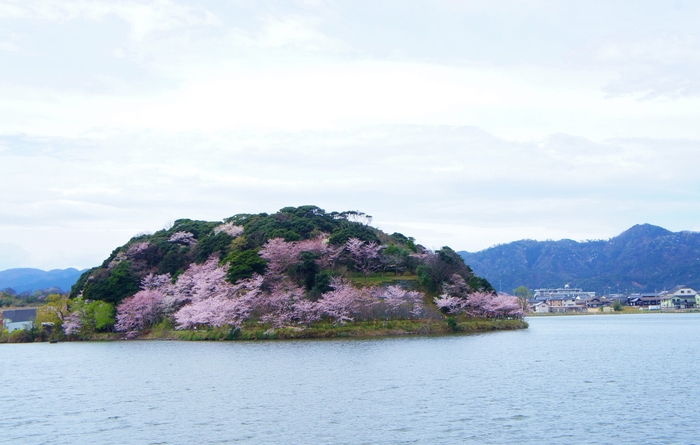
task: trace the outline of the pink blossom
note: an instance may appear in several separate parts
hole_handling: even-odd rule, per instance
[[[148,289],[164,289],[170,286],[171,277],[169,273],[164,274],[160,275],[155,275],[151,273],[144,277],[141,282],[141,289],[145,290]]]
[[[433,298],[435,303],[440,310],[445,310],[449,313],[455,314],[463,312],[465,308],[466,304],[466,300],[462,298],[451,296],[447,294],[443,294],[438,297]]]
[[[206,285],[202,289],[208,289],[210,293],[200,293],[187,304],[181,307],[174,315],[178,330],[198,326],[211,326],[218,327],[226,325],[239,327],[248,318],[255,307],[261,291],[262,278],[257,275],[249,279],[239,281],[235,286],[228,283],[220,283],[216,286]]]
[[[357,289],[345,280],[334,278],[331,283],[332,290],[322,295],[321,299],[318,300],[319,309],[323,315],[335,320],[335,324],[344,324],[349,321],[353,321],[352,315],[358,312],[363,305],[371,302],[371,298],[367,289]]]
[[[267,269],[267,273],[271,275],[281,275],[297,262],[301,251],[298,248],[296,243],[292,242],[287,242],[280,238],[273,238],[268,241],[259,252],[260,257],[268,261]]]
[[[164,291],[166,295],[163,302],[166,313],[172,313],[178,310],[184,304],[189,302],[207,298],[219,294],[225,294],[229,292],[232,285],[224,280],[228,269],[228,265],[219,266],[217,257],[213,254],[207,261],[202,264],[193,263],[183,274],[179,276],[175,284],[169,287]]]
[[[149,246],[149,241],[144,241],[146,242],[142,242],[136,243],[131,245],[128,250],[126,255],[130,258],[135,258],[145,253]]]
[[[134,295],[125,299],[117,308],[117,312],[115,330],[127,332],[128,337],[134,336],[159,320],[162,313],[162,303],[164,296],[163,292],[159,290],[146,289],[138,292]]]
[[[293,311],[292,318],[300,324],[308,325],[321,319],[322,315],[322,311],[318,303],[305,299],[303,299],[295,302]]]
[[[214,234],[225,233],[229,235],[234,238],[238,237],[244,233],[244,226],[235,225],[230,222],[229,223],[225,223],[218,226],[214,229]]]
[[[398,286],[394,285],[378,289],[378,296],[386,304],[391,315],[396,315],[401,306],[407,307],[413,316],[418,316],[422,309],[423,294],[417,291],[408,291]]]
[[[82,329],[83,325],[82,320],[79,313],[75,312],[68,316],[66,320],[63,322],[62,326],[65,333],[67,335],[77,334]]]
[[[379,267],[378,261],[379,253],[381,246],[374,242],[366,243],[356,238],[351,238],[346,242],[345,247],[350,254],[357,269],[365,275],[369,275]]]
[[[177,243],[185,245],[193,245],[197,243],[197,240],[195,239],[193,234],[189,232],[180,231],[175,233],[167,240],[172,243]]]
[[[249,316],[251,308],[244,299],[232,298],[221,295],[217,295],[212,297],[194,302],[181,308],[174,316],[179,329],[191,328],[196,326],[203,325],[218,327],[226,325],[240,327],[243,321]]]
[[[304,290],[286,278],[283,279],[273,284],[273,288],[268,292],[261,295],[257,302],[256,308],[260,314],[260,321],[263,323],[270,323],[276,328],[291,325],[294,321],[294,316],[295,304],[304,298]]]

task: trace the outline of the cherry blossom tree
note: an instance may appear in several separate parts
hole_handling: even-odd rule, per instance
[[[174,285],[168,287],[164,290],[165,296],[163,301],[164,309],[167,314],[171,314],[180,309],[183,305],[193,301],[206,298],[216,294],[225,293],[230,285],[225,279],[228,265],[219,266],[217,255],[211,255],[208,260],[201,264],[194,263],[181,275],[178,278]]]
[[[144,241],[146,242],[141,242],[132,244],[127,251],[126,256],[129,258],[136,258],[140,256],[143,256],[146,251],[150,245],[148,241]]]
[[[165,291],[171,284],[171,277],[169,273],[159,275],[155,275],[151,273],[144,277],[141,282],[141,289],[152,289],[150,290],[160,289]]]
[[[415,291],[408,291],[396,285],[391,286],[380,288],[376,292],[377,296],[382,300],[387,307],[388,311],[391,316],[396,316],[399,310],[402,306],[406,307],[412,316],[419,316],[423,308],[422,302],[424,296],[421,292]]]
[[[82,318],[79,313],[76,312],[69,315],[63,322],[62,327],[66,335],[71,335],[78,334],[82,330],[83,326]]]
[[[374,242],[367,243],[357,238],[350,238],[345,244],[345,248],[350,254],[356,268],[365,275],[365,278],[379,267],[378,261],[379,253],[381,246]]]
[[[234,238],[238,237],[244,233],[244,227],[239,225],[235,225],[230,222],[229,223],[225,223],[218,226],[214,229],[214,234],[225,233],[229,235]]]
[[[161,290],[153,289],[145,289],[138,292],[134,295],[125,299],[117,308],[117,312],[115,330],[126,332],[128,337],[133,337],[145,329],[151,326],[159,320],[162,314],[162,303],[164,298],[164,294]]]
[[[520,301],[517,297],[506,294],[499,294],[491,300],[491,307],[490,307],[492,315],[497,318],[522,318],[525,314]]]
[[[226,325],[240,328],[242,323],[247,319],[251,311],[251,307],[247,300],[240,298],[234,298],[223,295],[218,295],[212,297],[193,302],[193,303],[183,306],[174,316],[178,329],[185,329],[203,325],[216,327],[220,327]]]
[[[334,278],[331,283],[332,290],[323,294],[317,303],[322,314],[334,320],[336,324],[343,324],[354,321],[353,315],[359,311],[362,306],[371,302],[371,298],[367,289],[357,289],[343,279]]]
[[[263,323],[270,323],[275,328],[287,326],[294,323],[294,316],[296,303],[303,300],[304,296],[304,290],[285,277],[282,281],[276,282],[270,290],[261,296],[257,301],[257,309],[260,314],[260,321]]]
[[[314,322],[320,320],[323,314],[321,307],[318,303],[307,299],[303,299],[295,302],[292,317],[298,324],[309,325]]]
[[[291,242],[287,242],[281,238],[274,238],[267,241],[259,253],[260,257],[268,261],[267,270],[266,275],[279,276],[286,272],[289,268],[297,262],[299,257],[300,251],[297,246],[297,243]]]
[[[451,314],[458,314],[464,312],[466,304],[466,299],[449,295],[450,294],[443,294],[439,296],[434,298],[434,302],[439,309]]]
[[[343,250],[343,247],[336,247],[329,245],[326,233],[307,240],[292,242],[288,242],[280,238],[269,239],[258,254],[264,259],[268,261],[266,277],[271,280],[277,279],[300,261],[301,252],[311,252],[317,256],[316,262],[318,266],[325,269],[333,267]]]
[[[202,283],[196,284],[188,289],[192,290],[189,302],[180,308],[174,315],[178,330],[200,326],[207,326],[218,327],[227,325],[240,328],[243,322],[250,317],[253,310],[258,306],[261,293],[262,277],[257,275],[245,280],[241,280],[234,285],[224,281],[225,272],[222,276],[220,271],[203,274],[204,267],[195,274],[195,280],[202,279]]]
[[[442,285],[443,293],[453,296],[461,298],[467,298],[468,296],[473,290],[466,282],[462,276],[456,273],[448,278]]]
[[[344,250],[344,246],[333,246],[329,244],[328,234],[322,233],[316,237],[297,242],[297,248],[301,254],[301,252],[311,252],[318,256],[316,262],[322,269],[328,269],[333,267]]]
[[[178,231],[171,236],[168,241],[172,243],[176,243],[190,246],[196,244],[197,240],[195,239],[193,234],[189,232]]]

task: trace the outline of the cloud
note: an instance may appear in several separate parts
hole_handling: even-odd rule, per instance
[[[212,13],[204,9],[188,6],[167,0],[139,1],[37,0],[6,2],[0,5],[0,19],[12,19],[39,20],[55,22],[68,22],[80,20],[93,21],[102,21],[109,17],[116,17],[128,23],[131,29],[130,37],[138,41],[150,33],[198,25],[209,25],[217,23]]]
[[[632,95],[644,100],[671,100],[700,95],[700,34],[671,34],[648,38],[616,39],[603,43],[592,52],[592,61],[600,66],[615,70],[618,74],[602,89],[612,97]]]
[[[288,205],[316,204],[329,210],[359,209],[372,214],[383,229],[404,231],[430,246],[448,245],[471,250],[524,237],[606,238],[642,221],[679,229],[697,229],[699,125],[697,8],[689,3],[682,12],[661,2],[634,7],[619,1],[578,4],[536,0],[524,2],[369,2],[365,0],[324,2],[214,2],[205,4],[175,0],[69,1],[38,0],[0,2],[0,64],[5,67],[0,80],[0,242],[15,243],[28,252],[32,263],[43,267],[92,266],[135,233],[160,229],[166,221],[184,217],[215,220],[240,212],[269,212]]]
[[[316,204],[328,210],[359,209],[375,216],[375,223],[387,231],[403,231],[431,247],[449,245],[459,249],[475,250],[519,238],[608,238],[636,223],[653,222],[675,230],[696,229],[700,208],[697,152],[700,142],[691,140],[621,139],[599,142],[560,133],[538,141],[524,142],[500,138],[474,127],[432,126],[376,126],[349,130],[292,132],[142,133],[119,133],[107,139],[5,139],[6,146],[35,148],[0,152],[0,163],[9,171],[29,172],[20,185],[10,176],[0,177],[0,186],[5,192],[0,200],[0,242],[18,241],[39,263],[54,267],[94,265],[138,232],[159,230],[166,221],[185,217],[217,221],[237,213],[271,212],[288,205]],[[46,245],[56,246],[55,251],[46,252]]]
[[[20,246],[16,244],[0,242],[0,270],[24,266],[28,266],[28,261],[30,257],[29,253]]]

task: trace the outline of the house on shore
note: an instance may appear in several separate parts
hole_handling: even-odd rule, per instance
[[[534,296],[530,301],[532,309],[535,313],[570,313],[585,312],[587,309],[585,301],[595,297],[595,292],[585,292],[579,288],[571,288],[568,284],[561,288],[547,288],[535,289]]]
[[[22,309],[18,309],[6,310],[2,312],[2,323],[3,329],[7,329],[9,333],[19,329],[30,329],[34,326],[34,322],[36,318],[37,308],[24,308]]]
[[[662,292],[659,297],[660,301],[661,309],[689,309],[698,307],[698,293],[694,290],[684,285],[679,285],[666,292]]]
[[[655,292],[651,293],[635,293],[631,294],[628,298],[628,305],[632,306],[645,307],[653,307],[660,306],[661,300],[659,294]]]
[[[568,285],[566,285],[562,288],[545,288],[535,289],[533,299],[537,301],[544,301],[550,299],[577,300],[595,297],[595,292],[585,292],[579,288],[572,288]]]

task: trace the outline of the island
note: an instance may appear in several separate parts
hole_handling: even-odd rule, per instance
[[[448,246],[432,252],[401,233],[388,234],[370,225],[373,218],[359,211],[329,212],[313,205],[297,207],[286,207],[273,214],[239,214],[216,222],[179,219],[169,227],[150,234],[140,234],[114,250],[100,266],[85,271],[68,295],[50,295],[37,312],[32,340],[163,339],[198,340],[239,340],[430,334],[526,328],[527,300],[496,292],[488,281],[476,275],[455,251]]]

